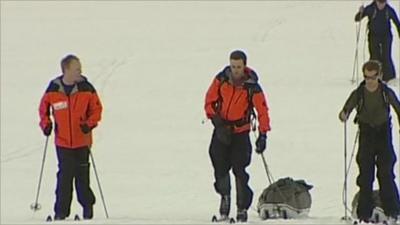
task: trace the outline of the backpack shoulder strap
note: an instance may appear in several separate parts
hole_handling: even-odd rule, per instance
[[[255,90],[254,84],[250,84],[252,85],[246,85],[246,89],[248,94],[248,99],[249,107],[253,107],[253,101],[252,101],[254,93],[254,88]]]
[[[218,99],[214,107],[215,111],[218,113],[220,112],[222,104],[222,100],[221,88],[224,83],[228,82],[229,78],[227,74],[228,67],[225,67],[222,71],[217,74],[216,79],[218,79],[220,82],[218,88]]]
[[[384,102],[387,107],[389,107],[390,103],[389,102],[389,86],[388,88],[387,84],[381,83],[382,87],[382,94]]]
[[[250,84],[246,84],[245,87],[247,91],[248,109],[248,117],[250,121],[250,117],[252,117],[256,118],[256,115],[254,109],[253,101],[253,97],[255,93],[259,88],[258,83],[252,83]]]
[[[373,12],[371,20],[372,18],[372,20],[375,19],[377,13],[377,9],[375,4],[373,7],[374,11]]]
[[[224,72],[221,72],[221,73],[217,75],[217,78],[220,82],[218,89],[219,94],[220,96],[220,89],[223,84],[227,82],[228,82],[229,78],[227,76]]]
[[[388,20],[390,20],[389,7],[386,6],[385,13],[387,21]]]
[[[365,81],[362,81],[358,87],[357,86],[356,92],[357,102],[356,111],[356,115],[353,122],[356,124],[358,123],[359,115],[359,114],[362,110],[364,103],[364,91]]]
[[[362,109],[364,104],[364,93],[365,81],[364,81],[357,87],[356,91],[357,95],[357,107],[356,109],[358,114]]]

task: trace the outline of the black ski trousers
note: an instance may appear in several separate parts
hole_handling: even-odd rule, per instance
[[[230,175],[231,168],[235,176],[237,197],[236,202],[238,209],[248,209],[252,203],[253,193],[248,184],[249,180],[249,175],[246,171],[246,167],[250,164],[252,148],[250,139],[249,132],[245,132],[236,134],[232,134],[232,142],[228,145],[222,143],[217,137],[214,130],[209,150],[209,154],[211,159],[214,170],[214,174],[215,180],[214,187],[217,193],[221,195],[230,195],[231,190]]]
[[[58,165],[57,182],[55,194],[56,194],[56,199],[54,209],[56,216],[63,216],[68,217],[70,214],[70,208],[72,199],[73,185],[73,180],[75,180],[75,189],[76,187],[78,201],[82,207],[92,206],[95,202],[95,197],[90,187],[89,172],[89,147],[84,147],[77,149],[70,149],[56,146]]]
[[[392,35],[382,36],[380,36],[369,34],[368,39],[369,43],[369,47],[370,59],[373,60],[377,60],[381,62],[382,64],[383,79],[384,81],[388,81],[394,78],[395,78],[396,72],[395,74],[395,69],[392,58],[392,39],[393,39]]]
[[[360,190],[360,195],[358,203],[357,214],[360,219],[369,219],[372,215],[373,207],[373,200],[372,196],[373,188],[373,184],[375,176],[375,165],[377,169],[377,177],[380,189],[380,196],[382,203],[383,210],[387,216],[397,216],[399,213],[400,207],[398,190],[395,183],[394,166],[396,161],[396,157],[392,142],[392,132],[391,123],[388,122],[378,127],[372,127],[367,124],[359,124],[360,133],[359,140],[359,147],[356,159],[359,169],[359,175],[357,178],[357,184]]]

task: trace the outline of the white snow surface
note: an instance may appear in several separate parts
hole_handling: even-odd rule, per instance
[[[350,84],[356,45],[356,24],[353,19],[359,6],[370,1],[107,1],[1,1],[1,212],[0,219],[2,224],[43,224],[46,216],[53,213],[57,164],[52,136],[48,149],[39,201],[43,208],[35,213],[30,210],[30,204],[34,203],[45,139],[38,126],[38,104],[49,81],[61,73],[59,66],[60,59],[68,53],[78,54],[83,64],[83,72],[96,87],[104,106],[102,121],[95,130],[93,152],[110,217],[106,220],[96,180],[92,169],[91,185],[96,195],[95,217],[92,221],[64,222],[78,224],[209,224],[212,215],[218,212],[219,197],[213,190],[213,172],[208,153],[212,127],[211,122],[202,123],[206,116],[203,109],[205,93],[216,73],[229,63],[229,53],[238,48],[248,53],[248,65],[257,71],[262,86],[268,97],[272,130],[268,135],[267,161],[275,179],[289,176],[298,179],[304,179],[315,187],[311,191],[313,202],[309,219],[261,221],[255,209],[259,196],[268,183],[261,157],[254,153],[248,171],[251,175],[250,184],[254,191],[254,200],[249,213],[249,224],[345,224],[339,220],[344,214],[342,205],[344,126],[338,120],[338,113],[355,84]],[[368,51],[364,48],[366,20],[362,22],[359,46],[359,64],[368,58]],[[400,63],[398,34],[393,26],[393,58],[398,72]],[[354,162],[349,179],[349,200],[357,190],[355,183],[357,168]],[[348,122],[348,154],[350,155],[357,127]],[[394,147],[399,150],[398,121],[394,115]],[[74,195],[71,214],[82,213]],[[389,1],[398,13],[400,1]],[[231,215],[235,216],[236,207],[234,200]],[[399,85],[395,82],[393,88],[398,92]],[[396,163],[396,175],[399,170]]]

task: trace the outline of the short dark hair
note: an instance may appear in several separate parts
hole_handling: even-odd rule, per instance
[[[236,50],[234,51],[230,54],[230,59],[236,60],[240,60],[241,59],[244,63],[245,66],[247,63],[247,58],[246,54],[242,51],[240,50]]]
[[[73,60],[80,61],[78,57],[72,54],[70,54],[66,56],[61,60],[61,67],[63,74],[65,70],[65,68],[67,68]]]
[[[367,61],[363,66],[362,68],[363,74],[366,70],[371,71],[377,71],[379,75],[381,72],[381,63],[379,61],[375,60],[371,60]]]

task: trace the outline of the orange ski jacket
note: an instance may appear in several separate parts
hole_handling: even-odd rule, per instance
[[[57,146],[73,149],[85,146],[91,146],[92,142],[92,131],[86,134],[82,132],[81,125],[86,123],[91,128],[95,128],[101,119],[102,105],[94,87],[86,78],[82,76],[82,79],[74,85],[70,95],[66,94],[61,80],[63,76],[61,76],[51,81],[46,91],[41,100],[39,108],[40,122],[40,126],[42,130],[52,123],[50,116],[52,113],[55,124],[54,128],[55,136],[55,142]]]
[[[207,117],[211,118],[216,115],[218,115],[223,119],[227,121],[227,123],[232,125],[234,133],[239,133],[251,130],[250,117],[253,107],[256,108],[259,125],[259,132],[264,133],[271,130],[270,125],[270,121],[266,99],[261,87],[257,82],[258,80],[257,74],[250,68],[246,67],[245,72],[246,77],[240,85],[233,85],[230,68],[228,65],[224,70],[219,73],[214,79],[206,94],[205,103],[205,109]]]

